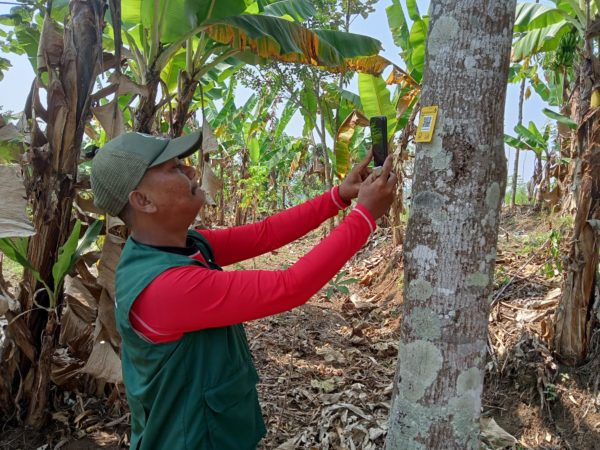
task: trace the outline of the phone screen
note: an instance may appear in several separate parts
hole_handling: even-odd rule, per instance
[[[387,116],[375,116],[370,119],[370,125],[373,155],[374,163],[375,167],[382,166],[388,154],[387,125]]]

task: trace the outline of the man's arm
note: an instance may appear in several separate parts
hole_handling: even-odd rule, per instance
[[[339,193],[339,188],[336,186],[331,190],[313,199],[283,211],[257,223],[217,230],[197,230],[211,243],[215,256],[215,260],[219,265],[224,266],[255,257],[294,241],[317,227],[326,220],[336,215],[340,209],[347,207],[350,203],[343,201]]]
[[[130,315],[131,322],[135,329],[155,343],[175,341],[185,333],[198,330],[235,324],[282,312],[303,304],[333,277],[362,246],[376,226],[370,211],[361,205],[357,206],[332,233],[292,266],[286,270],[276,271],[249,270],[225,272],[210,270],[196,266],[188,266],[170,269],[159,276],[146,288],[134,303]]]

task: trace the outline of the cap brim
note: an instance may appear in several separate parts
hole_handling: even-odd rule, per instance
[[[189,156],[201,148],[202,139],[202,135],[201,131],[197,131],[171,140],[169,142],[162,152],[150,163],[150,167],[156,166],[174,158],[184,158]]]

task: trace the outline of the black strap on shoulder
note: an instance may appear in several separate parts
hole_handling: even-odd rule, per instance
[[[210,269],[217,270],[223,270],[214,260],[214,254],[211,246],[207,239],[202,235],[198,232],[194,230],[189,230],[188,235],[192,240],[194,245],[202,255],[207,262]]]

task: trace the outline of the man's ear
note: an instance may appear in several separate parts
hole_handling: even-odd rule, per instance
[[[133,190],[135,191],[130,192],[128,196],[130,206],[136,211],[148,214],[154,213],[157,209],[155,204],[142,192],[138,190]]]

